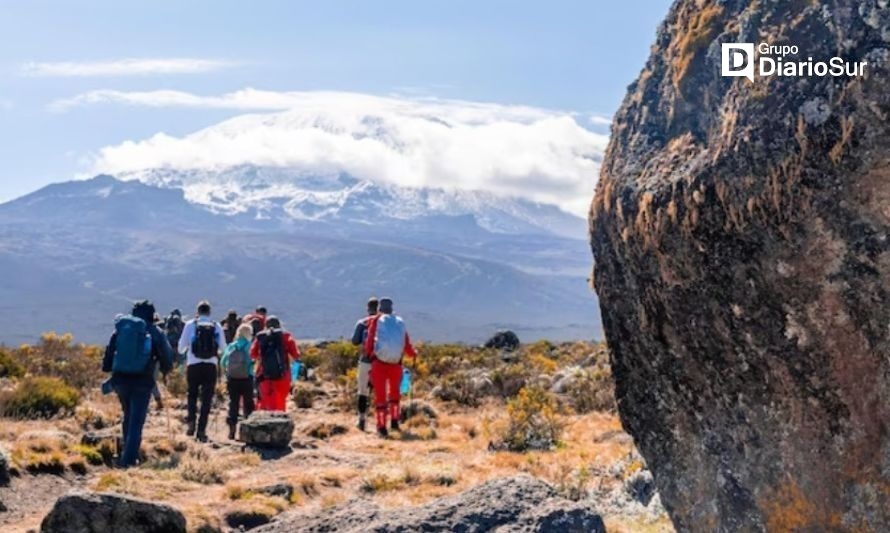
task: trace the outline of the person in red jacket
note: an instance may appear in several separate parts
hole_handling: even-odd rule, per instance
[[[259,409],[271,411],[285,411],[287,398],[290,390],[291,380],[291,373],[290,368],[291,362],[299,360],[300,354],[296,341],[291,334],[283,329],[280,320],[274,316],[269,316],[266,322],[266,328],[257,335],[251,347],[250,356],[257,364],[255,373],[259,388]]]
[[[388,298],[381,298],[379,302],[379,314],[371,319],[368,326],[368,332],[364,346],[364,352],[372,361],[370,375],[375,398],[377,433],[383,437],[387,437],[387,415],[389,415],[392,430],[398,431],[400,416],[400,387],[403,370],[401,362],[404,356],[416,358],[416,353],[401,317],[393,314],[393,301]]]

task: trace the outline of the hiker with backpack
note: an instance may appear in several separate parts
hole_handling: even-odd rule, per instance
[[[374,390],[377,431],[382,438],[388,436],[387,416],[389,416],[391,429],[398,431],[400,416],[400,389],[403,373],[402,360],[404,355],[416,359],[416,351],[412,345],[403,320],[393,313],[393,301],[387,297],[379,300],[379,314],[370,320],[364,346],[364,353],[371,361],[371,382]]]
[[[242,324],[238,326],[234,340],[227,347],[221,358],[221,366],[225,374],[229,399],[229,404],[227,421],[229,429],[229,439],[234,441],[238,420],[239,408],[243,404],[244,417],[248,418],[254,409],[254,365],[250,355],[250,351],[253,338],[252,327],[248,324]]]
[[[360,350],[357,373],[357,405],[358,419],[357,426],[360,431],[365,431],[366,425],[366,413],[369,405],[370,373],[372,362],[369,356],[362,350]],[[365,342],[367,337],[369,323],[378,314],[378,299],[372,296],[367,303],[367,316],[364,317],[357,321],[351,341],[353,345],[362,347]]]
[[[234,309],[231,309],[221,323],[223,328],[227,344],[231,344],[236,338],[237,330],[241,324],[241,320]]]
[[[266,308],[263,306],[257,306],[254,312],[247,315],[243,318],[243,322],[252,325],[254,337],[256,337],[260,332],[266,328],[267,312]]]
[[[180,353],[178,349],[184,326],[180,309],[174,309],[164,321],[164,330],[170,345],[174,351],[177,351],[175,364],[180,364],[183,362],[179,360]]]
[[[165,335],[153,322],[154,306],[148,300],[135,303],[130,315],[121,316],[115,320],[115,329],[106,348],[102,364],[102,371],[111,373],[110,385],[119,398],[123,413],[122,430],[123,444],[118,463],[123,468],[134,466],[138,460],[143,428],[146,418],[153,388],[155,387],[155,370],[158,365],[164,377],[171,371],[173,363],[173,353]]]
[[[187,404],[187,436],[196,436],[197,441],[204,442],[208,440],[206,430],[216,385],[218,380],[218,354],[227,347],[222,327],[210,318],[211,307],[208,301],[201,301],[197,307],[197,317],[185,323],[179,345],[179,352],[186,352]],[[200,396],[200,414],[198,414],[198,402]]]
[[[271,411],[285,411],[287,397],[290,391],[291,379],[290,363],[300,359],[300,352],[296,342],[292,335],[283,329],[280,320],[274,316],[269,316],[266,322],[266,328],[257,335],[251,347],[250,355],[257,364],[256,375],[259,391],[259,409]]]

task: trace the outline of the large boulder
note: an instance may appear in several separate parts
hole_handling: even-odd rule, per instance
[[[485,342],[484,347],[504,350],[510,352],[514,351],[520,347],[520,341],[515,332],[508,330],[499,331]]]
[[[239,440],[248,445],[275,448],[284,448],[288,447],[294,432],[295,425],[293,420],[286,412],[256,411],[240,424],[239,433]]]
[[[653,472],[658,492],[679,531],[731,531],[856,529],[890,531],[890,178],[890,91],[887,62],[890,57],[890,12],[885,1],[750,2],[746,0],[677,0],[659,31],[650,58],[617,114],[591,213],[591,242],[596,261],[594,278],[609,346],[620,416]],[[786,60],[828,60],[835,56],[868,63],[865,76],[722,78],[722,43],[795,44],[800,52]]]
[[[174,533],[186,531],[186,521],[181,512],[169,506],[113,494],[81,492],[73,492],[60,498],[42,522],[41,533],[102,533],[114,531],[125,531],[129,533]]]
[[[593,533],[606,531],[601,517],[584,503],[572,502],[559,497],[549,484],[527,475],[492,480],[458,495],[440,498],[421,506],[383,511],[376,503],[362,499],[354,500],[310,514],[296,512],[282,514],[271,523],[253,531],[267,533],[278,533],[300,531],[309,533],[342,532],[346,533],[408,531],[443,532],[538,532]]]

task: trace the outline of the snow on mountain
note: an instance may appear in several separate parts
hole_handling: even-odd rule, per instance
[[[125,173],[118,177],[125,180],[137,180],[150,185],[183,190],[186,199],[220,214],[250,214],[259,219],[282,218],[298,221],[316,221],[366,224],[373,225],[387,219],[409,221],[432,216],[472,216],[480,227],[490,232],[507,234],[548,233],[572,239],[583,239],[586,227],[583,219],[567,213],[554,206],[480,191],[453,190],[405,187],[362,180],[343,174],[307,175],[298,169],[241,165],[220,170],[185,170],[153,169]]]

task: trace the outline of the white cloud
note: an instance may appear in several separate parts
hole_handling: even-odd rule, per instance
[[[435,99],[411,99],[336,92],[300,92],[278,93],[248,89],[234,93],[208,97],[173,91],[142,93],[99,91],[75,97],[76,103],[55,106],[63,108],[97,102],[116,102],[153,106],[223,107],[237,109],[288,109],[284,112],[244,115],[180,138],[161,133],[145,139],[102,148],[94,158],[91,171],[121,174],[154,168],[197,169],[221,169],[242,164],[295,168],[305,173],[326,174],[344,172],[362,179],[406,185],[482,190],[557,204],[580,215],[585,214],[608,138],[580,126],[570,113],[530,107]]]
[[[87,77],[122,76],[165,74],[179,74],[202,73],[214,71],[236,65],[229,61],[195,58],[126,58],[106,61],[60,62],[29,62],[22,65],[20,71],[22,75],[29,76],[52,77]]]
[[[611,126],[612,118],[600,115],[592,115],[588,118],[591,124],[597,126]]]

